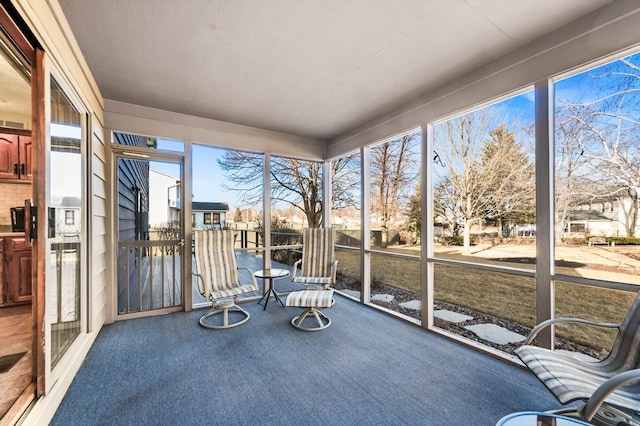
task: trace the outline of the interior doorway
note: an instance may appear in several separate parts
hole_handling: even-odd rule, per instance
[[[33,130],[34,116],[40,115],[40,110],[33,112],[35,98],[33,86],[37,85],[35,75],[40,75],[41,55],[31,41],[33,37],[23,33],[4,3],[0,9],[0,237],[0,423],[13,424],[37,395],[38,362],[43,356],[36,343],[42,327],[38,328],[36,290],[37,275],[33,267],[37,262],[37,253],[27,231],[30,223],[28,208],[37,185],[33,180],[33,157],[35,142],[42,134],[41,129]]]

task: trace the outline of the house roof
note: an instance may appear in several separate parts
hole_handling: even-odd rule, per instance
[[[607,6],[612,0],[467,0],[463,1],[425,0],[333,0],[327,1],[305,0],[239,1],[207,0],[172,1],[168,0],[144,1],[58,0],[104,98],[112,100],[316,139],[320,143],[346,133],[463,75],[520,48],[591,13],[588,22],[596,22],[608,13],[597,9]]]
[[[59,207],[81,207],[81,200],[79,197],[61,196],[52,196],[52,205]]]
[[[597,210],[575,210],[570,213],[569,218],[570,221],[610,221],[611,219],[602,214],[602,212]]]
[[[192,211],[229,211],[228,203],[224,202],[192,202]]]

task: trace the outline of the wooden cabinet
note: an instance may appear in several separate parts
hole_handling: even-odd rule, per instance
[[[31,158],[32,148],[32,143],[30,131],[13,130],[12,133],[7,133],[9,129],[0,128],[0,179],[4,180],[21,181],[29,182],[32,178],[32,162]]]
[[[25,242],[24,238],[4,238],[0,240],[0,251],[2,254],[2,265],[0,268],[2,279],[0,306],[4,306],[31,302],[32,296],[32,280],[31,276],[32,266],[31,246]]]
[[[19,152],[20,168],[19,175],[20,179],[32,180],[32,140],[31,136],[20,136],[19,143]]]

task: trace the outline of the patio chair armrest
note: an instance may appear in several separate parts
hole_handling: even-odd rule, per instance
[[[197,277],[198,279],[198,288],[201,295],[206,298],[206,291],[203,291],[204,287],[205,289],[205,284],[201,274],[197,273],[192,271],[192,275]]]
[[[542,322],[535,326],[531,331],[529,335],[523,344],[524,345],[529,345],[538,334],[542,330],[547,327],[557,323],[567,322],[580,323],[595,326],[607,328],[619,328],[621,324],[605,323],[601,323],[583,319],[579,318],[566,318],[563,317],[559,318],[553,318]]]
[[[585,402],[583,406],[579,408],[580,415],[587,421],[591,421],[598,410],[608,396],[617,389],[632,382],[640,380],[640,369],[634,369],[615,375],[597,388],[589,399]]]
[[[257,281],[254,274],[249,268],[243,267],[237,267],[237,270],[240,271],[246,271],[249,275],[252,281],[252,284],[256,287],[258,286]]]
[[[332,266],[332,284],[330,285],[335,285],[336,281],[337,271],[337,267],[338,261],[337,259],[333,261]]]
[[[298,269],[298,265],[300,265],[302,261],[302,259],[298,259],[292,266],[291,279],[292,283],[297,274]]]

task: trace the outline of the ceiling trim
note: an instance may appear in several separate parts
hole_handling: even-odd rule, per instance
[[[295,158],[314,160],[323,160],[325,153],[325,142],[321,140],[267,130],[231,123],[162,110],[106,99],[104,115],[105,127],[117,131],[148,136],[179,140],[225,148],[267,153]]]

